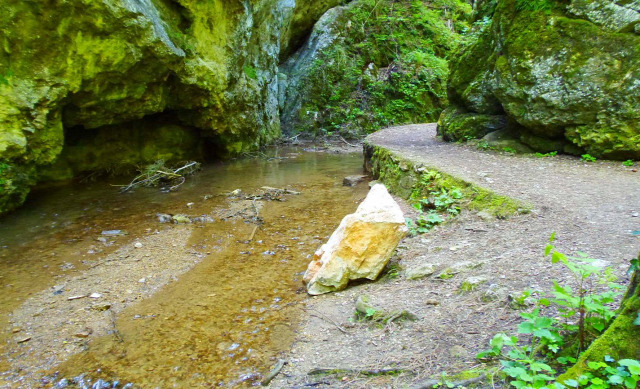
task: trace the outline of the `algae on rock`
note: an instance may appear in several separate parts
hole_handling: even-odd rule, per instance
[[[568,151],[580,147],[593,156],[616,159],[640,159],[640,54],[640,36],[633,31],[640,11],[629,5],[617,7],[615,16],[606,0],[573,0],[569,2],[548,2],[550,9],[534,11],[520,6],[520,0],[505,0],[497,3],[491,22],[478,32],[476,40],[461,51],[452,62],[448,88],[449,99],[458,110],[457,117],[450,118],[438,131],[443,134],[455,134],[450,125],[460,125],[467,114],[503,115],[516,124],[521,136],[520,141],[541,152],[548,152],[551,143]],[[541,138],[552,142],[540,142]]]

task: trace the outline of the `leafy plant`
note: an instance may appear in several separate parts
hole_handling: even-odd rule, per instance
[[[457,0],[412,1],[400,2],[389,0],[361,0],[345,11],[330,27],[340,39],[319,53],[308,74],[301,82],[301,109],[295,126],[304,130],[316,132],[323,128],[330,128],[345,136],[372,132],[380,128],[401,123],[435,121],[447,103],[446,84],[448,73],[447,57],[464,41],[464,37],[457,32],[468,27],[468,17],[472,10],[468,2]]]
[[[251,66],[244,66],[243,70],[247,77],[251,78],[249,79],[257,80],[257,69]]]
[[[545,256],[551,255],[552,263],[562,263],[573,274],[578,287],[575,291],[569,286],[561,286],[555,280],[553,294],[555,298],[549,301],[557,305],[562,317],[567,320],[563,328],[569,332],[577,332],[580,351],[584,350],[589,336],[594,337],[602,333],[615,314],[614,309],[610,306],[621,293],[622,286],[613,282],[614,278],[609,271],[603,272],[600,267],[594,265],[595,259],[590,258],[584,253],[578,251],[577,256],[569,256],[557,251],[553,245],[555,238],[555,232],[550,236],[550,243],[545,250]],[[609,290],[599,293],[594,293],[594,285],[596,284],[607,284]],[[578,319],[575,325],[568,320],[573,318]]]
[[[618,294],[619,285],[610,285],[616,290],[602,293],[595,293],[590,281],[595,278],[599,283],[611,283],[612,276],[593,264],[594,260],[581,253],[576,256],[568,256],[557,251],[553,245],[555,233],[550,237],[550,243],[545,250],[545,255],[551,255],[552,263],[561,263],[569,269],[576,279],[578,287],[575,291],[554,281],[553,299],[540,299],[535,309],[528,313],[520,313],[524,320],[518,327],[517,332],[529,341],[523,341],[520,337],[503,334],[496,334],[490,343],[491,348],[478,354],[477,358],[484,359],[499,358],[503,372],[511,385],[519,389],[551,389],[574,388],[594,389],[617,388],[635,388],[640,379],[640,361],[629,359],[619,360],[617,366],[613,365],[614,359],[607,355],[604,361],[587,362],[591,370],[574,380],[556,382],[557,368],[577,361],[577,357],[561,356],[561,352],[572,344],[571,334],[578,334],[580,350],[584,349],[586,335],[592,332],[601,333],[613,318],[614,312],[609,305]],[[542,308],[554,304],[565,319],[577,318],[577,325],[542,315]]]
[[[477,144],[477,148],[481,150],[489,150],[491,147],[488,141],[484,140],[482,140]]]
[[[519,11],[536,11],[551,10],[554,5],[553,0],[516,0],[516,9]]]
[[[607,354],[602,361],[591,361],[587,364],[591,371],[581,375],[576,379],[566,380],[561,387],[597,389],[616,388],[620,388],[635,389],[640,381],[640,361],[631,359],[623,359],[618,361],[616,366],[612,365],[616,360]]]
[[[412,206],[419,212],[419,216],[408,224],[410,231],[413,235],[427,232],[435,226],[444,222],[445,220],[440,213],[447,214],[451,216],[459,215],[460,209],[456,204],[463,196],[462,191],[455,187],[448,190],[442,187],[439,191],[434,190],[430,191],[429,196],[424,196],[416,201]],[[434,171],[431,171],[424,174],[421,181],[423,185],[428,185],[432,180],[440,178],[440,174]]]
[[[634,165],[634,161],[632,160],[627,160],[623,162],[622,161],[622,165],[628,167],[630,167]]]
[[[584,154],[582,155],[581,156],[581,161],[586,162],[595,162],[597,159],[589,154]]]
[[[552,157],[556,156],[558,152],[556,151],[551,151],[553,152],[543,153],[545,154],[537,152],[533,155],[538,158]]]
[[[517,150],[511,147],[504,147],[503,150],[505,152],[514,154],[517,153]]]

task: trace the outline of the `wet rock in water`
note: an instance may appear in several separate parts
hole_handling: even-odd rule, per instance
[[[96,304],[91,306],[91,309],[97,311],[105,311],[111,308],[111,304],[109,303],[99,303],[101,304]]]
[[[123,230],[104,230],[106,231],[102,231],[101,234],[107,236],[114,236],[127,235],[127,232]]]
[[[80,338],[85,338],[89,337],[92,332],[92,330],[90,329],[85,329],[85,330],[75,333],[74,336]]]
[[[363,181],[366,179],[366,175],[350,175],[352,176],[348,176],[343,179],[343,186],[354,186]]]
[[[173,220],[171,215],[170,214],[158,213],[156,216],[159,222],[162,223],[167,223],[172,221]]]
[[[192,222],[190,218],[188,216],[184,215],[173,215],[172,218],[173,222],[179,224],[188,224]]]
[[[430,276],[435,272],[436,266],[430,263],[424,263],[407,269],[405,273],[405,277],[409,280],[415,280]]]
[[[405,224],[404,216],[400,208],[390,195],[384,185],[380,184],[374,186],[354,214],[347,215],[342,221],[326,243],[317,250],[304,276],[304,281],[307,285],[308,294],[316,295],[344,289],[349,280],[365,278],[375,280],[389,260],[400,240],[406,236],[408,230]]]
[[[215,221],[211,216],[205,215],[200,215],[202,216],[195,217],[190,220],[195,223],[212,223]]]
[[[59,382],[55,384],[54,388],[57,389],[63,389],[68,387],[69,385],[68,379],[64,378],[59,381]]]

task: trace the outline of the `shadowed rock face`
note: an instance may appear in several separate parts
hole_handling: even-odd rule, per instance
[[[384,185],[376,184],[372,188],[366,198],[360,205],[354,214],[347,215],[327,242],[314,254],[314,258],[304,276],[304,280],[309,294],[316,295],[344,289],[350,280],[363,279],[375,280],[389,260],[399,242],[408,232],[403,214],[399,206],[389,194]]]
[[[510,130],[520,135],[520,141],[537,150],[547,152],[551,143],[569,152],[580,148],[593,156],[616,159],[640,159],[640,30],[640,7],[637,2],[612,2],[604,0],[575,0],[564,2],[549,2],[549,9],[534,11],[522,6],[526,2],[515,0],[498,1],[492,20],[479,35],[478,39],[463,50],[452,63],[448,89],[449,98],[456,108],[445,113],[439,131],[447,138],[460,138],[458,134],[483,136],[487,132],[481,128],[484,123],[495,125],[497,115],[508,119]],[[466,132],[458,130],[472,115],[476,115],[472,130]]]
[[[288,50],[305,38],[317,17],[339,1],[283,0],[231,1],[166,0],[32,1],[6,0],[0,18],[0,151],[0,213],[21,203],[43,167],[54,162],[62,150],[67,127],[104,137],[100,132],[111,131],[112,126],[139,120],[169,111],[179,134],[197,129],[199,136],[211,139],[223,154],[238,153],[264,143],[279,135],[279,121],[277,101],[277,68],[283,47]],[[159,154],[167,152],[159,146]]]

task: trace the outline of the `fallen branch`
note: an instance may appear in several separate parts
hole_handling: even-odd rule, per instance
[[[175,185],[171,186],[168,190],[170,192],[182,185],[186,180],[186,178],[181,176],[177,176],[181,179],[181,182]]]
[[[192,161],[185,164],[185,165],[175,169],[169,169],[164,165],[164,161],[160,160],[148,166],[139,169],[140,174],[133,179],[128,185],[122,185],[120,191],[121,192],[126,192],[133,189],[141,187],[150,187],[159,185],[160,182],[173,184],[169,189],[169,191],[175,190],[183,184],[186,180],[185,176],[192,174],[199,169],[200,165],[198,162]]]
[[[287,189],[276,188],[267,186],[264,186],[260,188],[266,191],[273,191],[280,192],[288,194],[299,195],[302,193],[300,192]]]
[[[308,375],[331,374],[354,374],[371,376],[384,375],[393,375],[401,373],[406,372],[406,370],[397,368],[375,369],[362,369],[340,368],[314,368],[307,373]]]
[[[338,135],[341,140],[346,144],[351,147],[359,147],[356,145],[352,144],[348,142],[340,135]]]
[[[486,378],[486,374],[481,374],[480,376],[464,380],[443,383],[442,380],[429,379],[410,387],[410,389],[431,389],[443,386],[450,388],[456,388],[463,387],[480,382]]]
[[[316,314],[312,313],[309,315],[317,317],[326,321],[333,325],[342,332],[345,333],[347,333],[348,332],[337,323],[320,312],[318,311],[314,311],[318,313]]]
[[[259,227],[259,225],[255,225],[251,234],[248,240],[248,241],[252,241]]]
[[[266,377],[261,381],[261,385],[263,386],[267,386],[279,373],[287,362],[280,358],[274,367]]]

